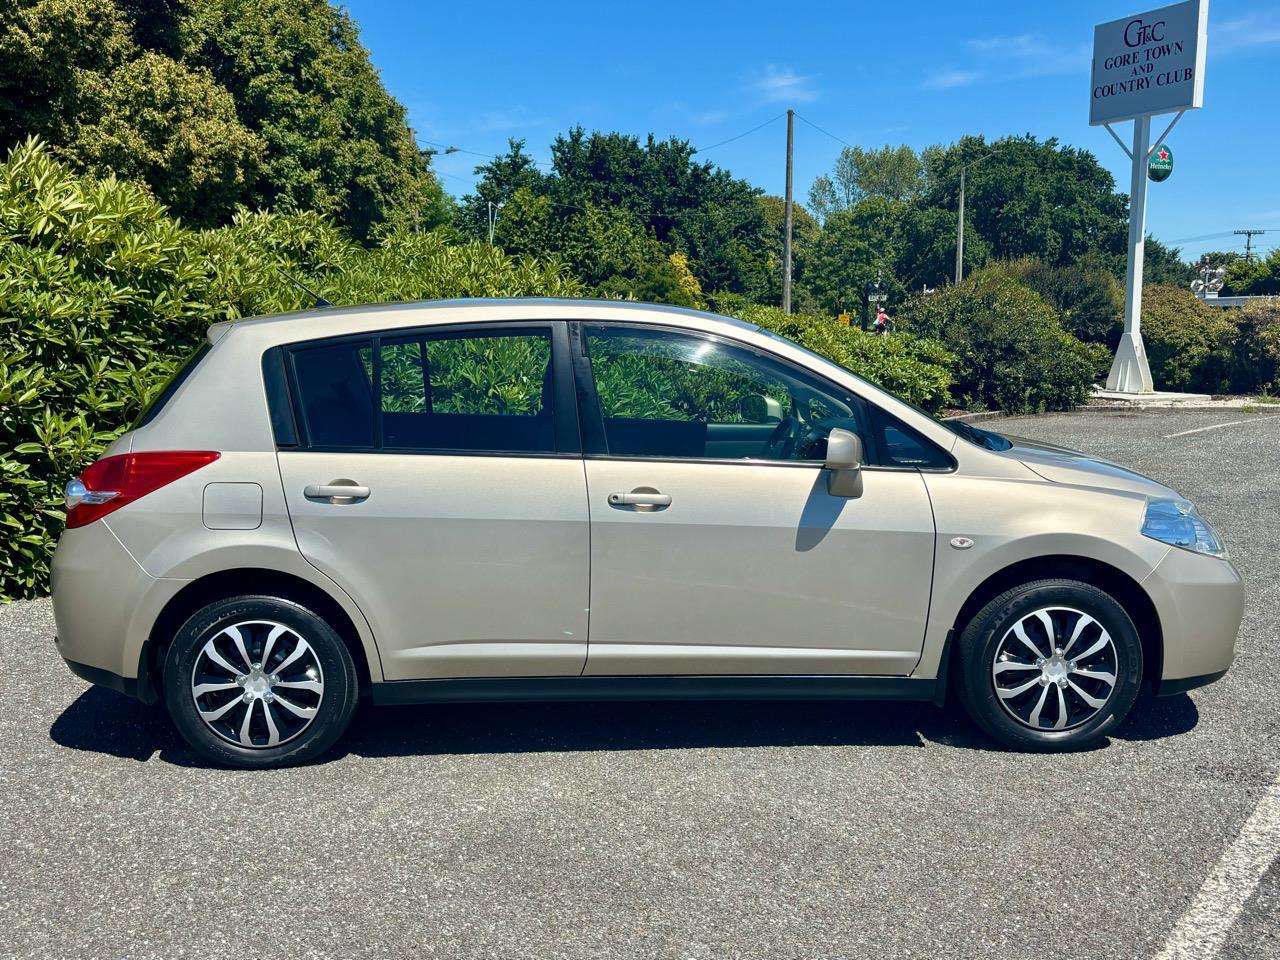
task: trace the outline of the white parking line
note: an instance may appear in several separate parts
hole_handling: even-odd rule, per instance
[[[1169,439],[1207,431],[1215,430],[1237,425],[1252,423],[1272,419],[1280,419],[1280,417],[1273,414],[1261,415],[1248,419],[1233,421],[1197,428],[1187,430],[1164,436],[1164,439]]]
[[[1201,888],[1191,906],[1177,924],[1157,960],[1210,960],[1218,955],[1229,930],[1280,851],[1280,774],[1268,788],[1236,839],[1227,849]]]

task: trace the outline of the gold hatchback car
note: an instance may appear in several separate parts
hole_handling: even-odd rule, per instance
[[[754,326],[706,313],[617,302],[523,300],[448,302],[333,309],[220,324],[129,432],[67,487],[68,521],[53,564],[57,649],[77,675],[150,702],[162,699],[182,735],[209,760],[260,768],[309,760],[336,743],[362,696],[376,703],[512,700],[886,698],[941,702],[953,692],[987,733],[1015,749],[1064,750],[1095,744],[1126,718],[1144,683],[1167,695],[1218,679],[1229,666],[1244,604],[1241,580],[1212,527],[1175,491],[1115,464],[933,418],[819,356]]]

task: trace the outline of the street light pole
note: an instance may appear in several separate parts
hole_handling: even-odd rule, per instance
[[[961,166],[958,214],[958,226],[955,267],[955,281],[958,285],[963,280],[963,258],[965,215],[965,199],[966,167]]]
[[[784,215],[784,268],[782,286],[782,309],[785,314],[791,314],[792,286],[792,241],[793,219],[793,157],[794,135],[794,109],[787,109],[787,132]]]
[[[496,204],[492,201],[488,201],[488,242],[491,247],[494,242],[494,233],[496,221],[496,213],[505,205],[505,201]]]

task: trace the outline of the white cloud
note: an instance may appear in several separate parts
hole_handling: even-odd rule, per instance
[[[1056,45],[1040,33],[1026,33],[1017,35],[985,37],[969,41],[968,46],[980,59],[994,61],[1010,74],[1021,77],[1042,76],[1080,72],[1085,73],[1089,70],[1090,50],[1089,44]]]
[[[951,67],[945,67],[934,71],[921,83],[925,89],[945,90],[972,85],[982,80],[985,75],[978,71],[958,69]]]
[[[766,102],[781,102],[798,103],[811,102],[817,98],[818,94],[812,83],[812,78],[798,74],[791,68],[770,64],[749,83],[749,88],[754,91]]]
[[[1218,23],[1210,19],[1208,48],[1211,53],[1219,54],[1230,53],[1244,49],[1280,43],[1280,11],[1261,11]]]

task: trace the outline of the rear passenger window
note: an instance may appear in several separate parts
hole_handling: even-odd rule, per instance
[[[374,439],[372,392],[372,347],[366,342],[350,342],[340,344],[295,350],[292,356],[300,395],[299,400],[310,444],[325,447],[372,447]]]
[[[423,336],[363,341],[294,349],[293,360],[299,404],[311,446],[397,450],[548,453],[555,451],[552,350],[550,331],[541,330],[498,335]]]
[[[548,332],[494,336],[439,337],[384,343],[381,348],[381,408],[383,448],[391,449],[462,450],[493,452],[554,452],[552,348]]]

